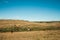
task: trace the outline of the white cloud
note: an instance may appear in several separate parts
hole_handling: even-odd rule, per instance
[[[20,19],[20,17],[19,16],[15,16],[15,19]]]

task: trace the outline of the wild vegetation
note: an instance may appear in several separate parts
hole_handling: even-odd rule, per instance
[[[60,21],[56,21],[46,22],[38,23],[26,21],[20,20],[0,20],[0,32],[15,32],[28,31],[34,31],[47,30],[60,30]]]
[[[10,27],[0,28],[0,32],[19,32],[23,31],[21,32],[26,31],[36,31],[47,30],[60,30],[60,27],[52,27],[54,26],[46,27],[22,27],[24,26],[21,27],[14,26]]]
[[[8,32],[4,33],[0,33],[0,40],[60,40],[60,30],[49,30],[41,31],[43,30],[39,31],[33,31],[29,32],[31,31],[27,32],[13,32],[15,33]]]
[[[59,21],[57,22],[38,22],[40,23],[36,22],[32,22],[20,20],[0,20],[0,40],[60,40],[60,22]]]

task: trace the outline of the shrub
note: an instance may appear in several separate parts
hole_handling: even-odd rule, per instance
[[[60,30],[60,27],[52,27],[54,26],[46,27],[28,27],[24,26],[26,27],[21,26],[23,27],[12,26],[12,27],[0,28],[0,32],[16,32],[27,31],[35,31],[46,30]]]

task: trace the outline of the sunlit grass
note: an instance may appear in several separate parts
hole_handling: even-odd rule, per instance
[[[28,31],[22,32],[12,32],[14,33],[8,32],[4,33],[0,33],[0,40],[60,40],[60,30],[46,30],[44,31],[40,30],[42,31],[32,31],[26,32]]]

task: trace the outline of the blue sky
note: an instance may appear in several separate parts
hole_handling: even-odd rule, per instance
[[[60,0],[0,0],[0,19],[16,19],[23,20],[36,21],[60,21]]]

